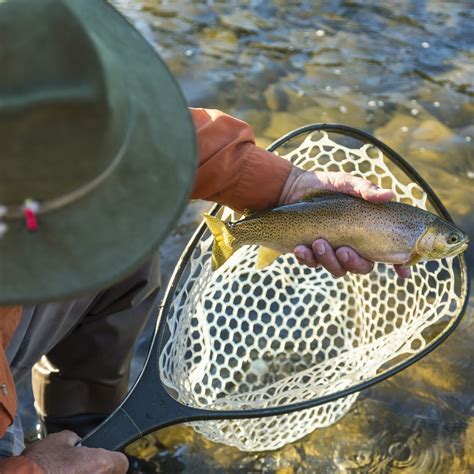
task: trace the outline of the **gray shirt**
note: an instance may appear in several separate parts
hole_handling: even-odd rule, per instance
[[[92,311],[107,314],[125,311],[135,311],[141,303],[156,294],[160,286],[159,257],[157,252],[149,262],[132,275],[106,290],[90,295],[86,295],[70,301],[37,305],[24,307],[20,322],[7,348],[6,352],[15,382],[30,373],[33,366],[42,356],[46,354],[78,325],[85,315]],[[14,422],[0,440],[0,457],[6,457],[20,454],[24,448],[23,439],[23,432],[18,414]]]

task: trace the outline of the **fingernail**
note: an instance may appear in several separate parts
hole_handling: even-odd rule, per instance
[[[349,260],[349,256],[348,252],[343,251],[345,252],[340,252],[338,256],[340,261],[344,262],[342,263],[347,263]]]
[[[304,259],[304,253],[300,250],[295,250],[294,255],[295,253],[296,258],[300,259]]]
[[[326,248],[325,250],[325,245],[322,243],[320,242],[315,244],[315,251],[317,255],[321,256],[325,254]]]

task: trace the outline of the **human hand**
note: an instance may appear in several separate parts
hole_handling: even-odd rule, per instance
[[[387,202],[393,197],[393,191],[381,189],[370,181],[344,172],[308,172],[294,166],[285,184],[279,200],[279,205],[294,203],[301,200],[308,189],[320,189],[340,192],[352,195],[373,202]],[[294,250],[294,255],[300,263],[314,268],[321,265],[336,277],[342,277],[348,272],[359,274],[366,274],[373,270],[374,263],[359,256],[356,251],[349,247],[341,247],[335,250],[323,239],[317,239],[312,243],[312,248],[302,245],[297,246]],[[396,273],[403,278],[408,278],[411,274],[410,268],[399,265],[394,265]]]
[[[75,446],[80,439],[79,436],[71,431],[60,431],[62,432],[52,434],[40,441],[34,443],[24,450],[22,455],[30,459],[38,465],[49,474],[60,474],[66,472],[70,474],[88,474],[92,473],[103,474],[123,474],[127,472],[128,466],[128,461],[125,455],[121,453],[99,449]]]

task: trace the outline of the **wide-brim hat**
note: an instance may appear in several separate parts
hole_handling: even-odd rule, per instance
[[[107,2],[100,0],[17,0],[0,4],[0,194],[0,305],[55,301],[105,288],[136,270],[156,249],[170,230],[186,204],[194,178],[196,163],[195,135],[191,117],[176,81],[156,52],[138,32]]]

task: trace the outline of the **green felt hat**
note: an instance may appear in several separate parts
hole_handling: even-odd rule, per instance
[[[190,115],[178,86],[167,68],[149,44],[112,6],[101,0],[8,0],[0,5],[0,305],[55,301],[106,287],[136,270],[164,239],[184,207],[191,189],[196,165],[195,133]]]

